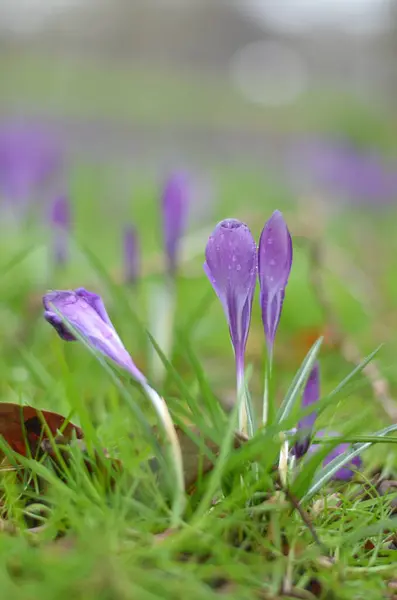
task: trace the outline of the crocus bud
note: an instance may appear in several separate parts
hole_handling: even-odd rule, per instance
[[[258,270],[260,286],[260,299],[262,318],[268,349],[269,357],[272,357],[275,336],[281,315],[285,292],[291,270],[293,253],[291,236],[283,217],[280,211],[275,211],[265,225],[260,237],[258,253]]]
[[[82,288],[71,291],[56,291],[50,292],[43,297],[43,303],[45,310],[44,317],[56,330],[62,339],[75,342],[76,338],[69,325],[83,337],[92,349],[98,351],[112,360],[122,368],[128,371],[140,383],[146,383],[144,375],[138,370],[124,346],[110,320],[101,297]]]
[[[128,284],[134,284],[138,280],[139,272],[139,265],[140,261],[137,232],[133,226],[127,226],[124,232],[124,281]]]
[[[294,453],[297,458],[301,458],[309,450],[311,433],[317,416],[316,412],[312,412],[312,413],[302,418],[298,424],[298,432],[301,436],[294,446]],[[307,408],[320,399],[320,389],[319,364],[316,362],[310,374],[303,392],[302,399],[302,408]]]
[[[184,233],[186,225],[190,195],[190,185],[186,174],[181,172],[175,172],[169,176],[165,184],[162,195],[163,236],[166,255],[168,263],[168,269],[170,274],[174,275],[177,267],[177,257],[180,239]]]
[[[61,265],[66,263],[68,254],[68,241],[71,224],[71,212],[69,199],[65,196],[59,196],[55,198],[51,207],[50,221],[53,231],[53,248],[54,260],[56,264]]]
[[[218,224],[208,241],[205,253],[206,261],[204,265],[204,270],[221,302],[228,322],[231,339],[235,353],[237,373],[241,375],[244,369],[244,355],[250,326],[252,303],[255,289],[257,268],[256,245],[249,228],[243,223],[234,219],[226,219]]]

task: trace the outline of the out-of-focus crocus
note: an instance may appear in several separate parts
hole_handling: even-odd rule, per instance
[[[174,425],[164,400],[148,383],[145,377],[136,366],[125,348],[109,318],[103,302],[100,296],[83,288],[79,288],[75,290],[57,291],[49,292],[43,297],[44,317],[56,330],[62,339],[73,342],[77,339],[73,330],[79,333],[90,347],[109,358],[132,375],[135,380],[140,384],[156,411],[162,423],[169,440],[172,461],[174,466],[176,480],[173,518],[174,517],[173,525],[178,525],[185,501],[184,475],[181,449]]]
[[[266,223],[260,237],[258,252],[258,270],[260,286],[260,301],[264,328],[270,362],[272,357],[275,337],[281,315],[285,292],[291,270],[293,254],[291,237],[281,212],[277,210]]]
[[[59,265],[63,265],[67,262],[68,254],[68,246],[71,223],[71,212],[69,199],[65,196],[59,196],[55,198],[51,207],[50,222],[53,232],[53,244],[54,262]]]
[[[358,204],[364,204],[376,206],[389,203],[397,200],[397,165],[389,164],[376,153],[358,149],[346,140],[308,140],[298,145],[295,163],[299,165],[300,178],[302,178],[302,173],[306,173],[306,179],[310,179],[316,187],[335,198]]]
[[[122,368],[130,372],[137,381],[142,383],[146,381],[144,376],[135,365],[120,339],[110,320],[101,297],[82,288],[75,289],[77,290],[57,291],[50,292],[43,297],[43,302],[45,310],[44,317],[56,330],[62,339],[69,341],[77,340],[72,330],[76,330],[94,350],[98,351],[112,360]]]
[[[59,167],[62,158],[60,148],[53,137],[41,128],[34,126],[12,123],[8,123],[0,127],[0,193],[8,202],[22,205],[27,202]]]
[[[306,454],[310,454],[319,450],[321,445],[311,443],[314,425],[317,417],[316,411],[302,418],[299,422],[296,430],[290,433],[298,434],[298,439],[293,446],[291,454],[298,460],[302,459]],[[312,405],[320,399],[320,375],[319,364],[316,363],[311,372],[305,387],[302,397],[302,408],[306,408]],[[359,469],[362,465],[362,460],[358,455],[352,459],[350,463],[340,469],[333,475],[333,479],[338,480],[349,480],[353,475],[353,469]],[[341,443],[331,450],[323,461],[324,466],[331,462],[335,458],[347,451],[351,445],[347,443]],[[321,430],[315,433],[317,437],[339,437],[337,432]]]
[[[182,172],[174,172],[168,178],[165,183],[162,194],[162,203],[163,233],[165,250],[168,264],[168,270],[171,275],[174,275],[177,267],[177,258],[180,241],[185,229],[187,220],[190,197],[190,184],[187,174]]]
[[[128,284],[134,284],[138,280],[139,274],[140,261],[137,232],[135,228],[131,226],[125,227],[123,243],[124,241],[124,282]]]
[[[317,415],[315,411],[314,411],[301,419],[298,424],[298,432],[300,436],[294,447],[294,454],[299,460],[309,449],[312,431]],[[302,408],[307,408],[319,400],[320,396],[320,376],[319,363],[317,362],[314,366],[307,381],[302,397]]]
[[[359,470],[362,466],[362,460],[360,456],[354,456],[350,462],[340,469],[333,475],[332,479],[336,480],[347,481],[353,477],[355,470]],[[334,459],[346,452],[351,446],[349,443],[341,443],[332,449],[323,461],[324,467]],[[340,433],[333,431],[329,432],[324,430],[317,431],[317,437],[339,437]],[[321,447],[320,444],[312,444],[308,449],[309,453],[315,452]]]
[[[252,305],[256,282],[257,268],[257,254],[255,241],[247,225],[235,219],[228,219],[219,223],[210,237],[206,247],[204,269],[223,307],[228,322],[231,339],[235,354],[238,394],[244,394],[244,359],[251,318]],[[241,405],[242,409],[240,413],[240,427],[243,431],[246,426],[246,414],[243,403]]]

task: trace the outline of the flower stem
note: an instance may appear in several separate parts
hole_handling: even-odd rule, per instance
[[[248,434],[249,437],[252,437],[254,433],[254,417],[252,404],[248,393],[245,378],[244,365],[243,361],[236,360],[237,390],[237,403],[239,404],[238,423],[239,430],[243,433]]]
[[[151,313],[154,317],[150,327],[155,340],[165,356],[171,361],[170,353],[171,355],[173,340],[173,329],[175,309],[176,292],[175,287],[175,280],[171,275],[167,275],[161,287],[155,286],[152,292],[152,306]],[[164,376],[165,367],[159,356],[154,348],[152,348],[151,364],[152,370],[152,377],[157,382],[161,382]]]
[[[264,386],[263,405],[262,420],[263,426],[266,426],[269,420],[270,409],[269,400],[269,392],[272,372],[272,368],[273,358],[272,351],[269,351],[266,363],[265,371]]]
[[[181,518],[185,507],[185,488],[182,453],[180,445],[173,422],[164,399],[152,388],[145,382],[141,384],[147,396],[151,401],[162,424],[168,438],[170,454],[170,458],[173,464],[173,468],[175,475],[175,492],[172,509],[172,527],[177,527],[180,523]]]

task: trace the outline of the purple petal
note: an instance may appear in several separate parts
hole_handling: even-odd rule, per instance
[[[51,223],[54,227],[59,228],[66,230],[70,230],[71,221],[71,217],[70,204],[69,199],[65,196],[58,196],[53,202],[51,209],[51,213],[50,217]]]
[[[333,480],[342,480],[347,481],[354,476],[354,472],[353,467],[356,471],[362,467],[362,460],[360,456],[356,456],[345,466],[338,470],[333,476]],[[343,443],[333,448],[323,462],[324,466],[331,462],[331,461],[345,452],[352,446],[347,443]]]
[[[302,408],[306,408],[319,400],[320,396],[320,376],[319,363],[316,362],[311,372],[306,384],[302,397]],[[314,425],[317,416],[316,412],[314,412],[302,418],[298,424],[298,429],[304,429],[311,430]]]
[[[56,264],[61,265],[66,264],[68,256],[69,233],[71,222],[70,206],[69,199],[65,196],[59,196],[54,201],[51,207],[50,219],[50,223],[53,229],[54,238],[53,239],[53,252]]]
[[[303,457],[308,451],[310,446],[312,430],[317,416],[316,411],[300,419],[297,427],[299,432],[301,433],[301,437],[296,442],[293,449],[293,453],[298,459]],[[319,400],[320,392],[319,363],[317,362],[314,366],[307,381],[302,397],[302,408],[306,408]]]
[[[130,226],[125,229],[124,236],[124,282],[132,284],[138,280],[139,266],[139,253],[137,232],[134,227]]]
[[[355,470],[359,470],[362,466],[362,460],[360,456],[355,456],[348,464],[341,468],[333,475],[332,479],[347,481],[353,477]],[[347,443],[341,443],[332,449],[323,462],[324,466],[330,463],[334,459],[344,453],[351,448],[351,444]],[[317,437],[338,437],[340,434],[334,431],[328,432],[324,430],[317,431]],[[310,453],[316,451],[320,448],[320,444],[312,444],[308,450]]]
[[[174,273],[176,269],[178,248],[180,240],[185,230],[190,199],[190,185],[186,174],[181,172],[174,172],[167,180],[164,187],[162,197],[163,229],[164,243],[170,272]]]
[[[131,373],[135,379],[141,382],[145,381],[143,374],[138,370],[121,341],[108,316],[100,296],[82,288],[72,291],[55,291],[47,294],[42,298],[45,310],[44,317],[57,331],[61,337],[67,341],[71,341],[76,339],[68,328],[68,322],[87,341],[92,348],[97,350]],[[67,323],[63,323],[61,317],[65,319]]]
[[[293,253],[291,236],[283,217],[280,211],[275,211],[272,216],[265,225],[260,238],[258,253],[258,270],[260,286],[260,299],[263,324],[270,354],[271,354],[276,332],[281,315],[285,292],[291,270]]]
[[[210,237],[207,244],[205,253],[206,259],[204,270],[220,300],[224,309],[229,326],[230,333],[237,360],[242,363],[249,330],[253,298],[256,282],[256,245],[248,226],[236,219],[228,219],[219,223]]]

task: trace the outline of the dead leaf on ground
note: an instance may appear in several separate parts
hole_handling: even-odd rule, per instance
[[[64,438],[68,440],[72,439],[74,433],[78,439],[83,438],[83,432],[79,427],[68,421],[62,416],[57,413],[12,403],[0,403],[0,434],[12,449],[19,454],[26,456],[27,452],[26,441],[30,445],[30,453],[34,454],[38,443],[42,440],[48,439],[48,428],[54,438],[60,430]]]

